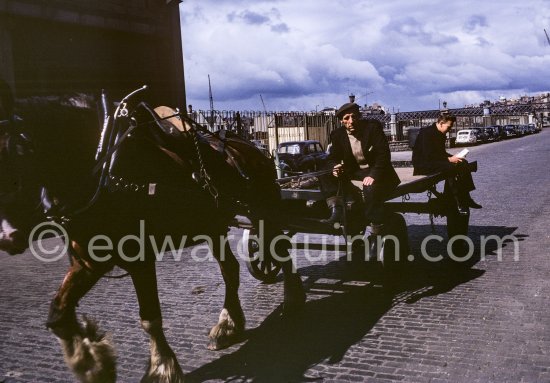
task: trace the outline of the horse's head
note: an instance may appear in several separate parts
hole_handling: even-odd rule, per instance
[[[27,247],[28,243],[27,236],[33,223],[37,216],[37,208],[40,189],[37,183],[32,164],[34,154],[32,146],[27,137],[10,123],[0,130],[0,249],[12,254],[22,253]]]
[[[22,216],[16,212],[22,195],[22,184],[23,170],[29,151],[28,143],[23,136],[16,134],[15,118],[13,112],[13,96],[9,87],[6,82],[0,79],[0,248],[12,254],[21,252],[26,248],[24,236],[19,228],[25,226]]]

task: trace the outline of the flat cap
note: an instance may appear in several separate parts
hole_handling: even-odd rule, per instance
[[[358,113],[360,108],[358,104],[354,103],[345,103],[347,104],[343,104],[338,110],[337,109],[336,116],[341,119],[345,114],[357,112]]]

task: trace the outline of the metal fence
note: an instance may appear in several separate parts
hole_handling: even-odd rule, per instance
[[[198,110],[189,112],[190,117],[213,132],[222,129],[234,131],[243,137],[253,140],[264,145],[271,153],[280,143],[295,140],[318,140],[325,148],[329,141],[330,132],[341,124],[333,113],[319,112],[273,112],[251,111],[212,111]],[[444,109],[458,118],[450,137],[456,136],[456,132],[461,129],[494,125],[519,124],[525,124],[532,123],[541,125],[543,120],[550,114],[550,102],[531,102],[522,104],[507,105],[491,104],[486,106],[451,109]],[[363,111],[363,118],[379,120],[383,125],[387,136],[390,141],[403,141],[408,139],[408,129],[422,127],[434,123],[442,110],[427,110],[425,111],[401,112],[388,114]]]

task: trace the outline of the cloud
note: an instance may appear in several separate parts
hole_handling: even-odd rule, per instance
[[[268,16],[262,15],[258,13],[246,10],[239,13],[233,12],[227,15],[228,22],[234,22],[240,20],[247,24],[258,25],[265,24],[270,22],[270,18]]]
[[[198,107],[208,105],[207,75],[211,76],[215,103],[228,109],[243,107],[248,110],[257,105],[261,93],[270,108],[281,110],[290,107],[310,111],[315,105],[334,106],[345,102],[350,92],[360,96],[368,93],[369,97],[359,97],[358,102],[374,102],[404,110],[417,110],[437,105],[438,99],[474,104],[499,93],[518,91],[523,94],[550,90],[550,78],[545,74],[550,66],[550,49],[543,31],[550,28],[550,10],[546,0],[531,0],[527,2],[504,0],[496,8],[494,3],[466,0],[456,3],[439,0],[426,0],[421,3],[399,0],[388,2],[375,2],[368,0],[322,2],[311,0],[294,1],[286,0],[235,0],[187,0],[181,3],[187,97]]]
[[[271,29],[273,32],[282,33],[286,33],[290,31],[290,30],[287,24],[283,23],[278,23],[280,24],[273,25],[272,24]]]
[[[290,30],[287,24],[283,22],[280,22],[280,13],[277,8],[273,7],[267,11],[259,12],[249,10],[245,10],[238,13],[234,11],[228,14],[227,17],[228,22],[233,23],[242,23],[252,25],[259,25],[257,26],[265,25],[270,26],[271,31],[278,33],[286,33]]]
[[[427,24],[423,23],[412,17],[407,17],[403,18],[397,18],[391,21],[383,30],[386,33],[393,33],[398,34],[400,39],[406,38],[410,44],[410,39],[415,40],[424,45],[444,45],[459,42],[456,37],[442,33],[436,30],[429,30]]]
[[[463,27],[463,29],[467,32],[472,32],[480,28],[489,26],[488,25],[488,24],[485,16],[481,15],[471,15],[466,21]]]

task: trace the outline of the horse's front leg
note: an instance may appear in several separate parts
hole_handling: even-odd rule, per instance
[[[238,341],[244,332],[245,326],[245,318],[238,295],[239,283],[239,264],[227,242],[227,237],[221,236],[212,240],[211,247],[212,253],[218,262],[225,284],[225,298],[223,308],[220,314],[218,322],[210,331],[208,349],[212,350],[216,350],[224,348]],[[219,243],[217,239],[223,240],[224,244]]]
[[[79,301],[96,283],[106,270],[94,271],[83,267],[77,262],[73,261],[56,295],[51,303],[48,318],[46,325],[59,339],[63,349],[66,363],[81,382],[93,383],[106,382],[116,382],[116,369],[114,351],[113,347],[103,334],[99,332],[96,324],[86,318],[83,325],[78,323],[75,309]]]
[[[140,309],[141,326],[150,337],[150,357],[149,364],[143,377],[140,383],[180,383],[184,382],[184,375],[174,353],[167,342],[162,325],[162,319],[159,299],[158,294],[156,274],[154,262],[143,262],[138,267],[130,269],[130,273],[136,292]]]

